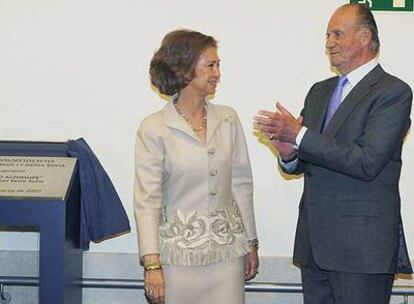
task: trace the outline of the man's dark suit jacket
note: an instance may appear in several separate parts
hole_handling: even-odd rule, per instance
[[[399,181],[402,162],[401,157],[403,140],[410,125],[410,115],[412,100],[412,92],[409,86],[397,78],[387,73],[378,65],[357,84],[343,101],[325,131],[321,134],[323,122],[330,98],[338,80],[338,76],[315,84],[308,93],[302,113],[304,124],[308,129],[301,142],[298,151],[298,162],[295,170],[286,173],[297,174],[304,173],[304,190],[299,210],[299,216],[295,242],[294,263],[305,266],[311,248],[315,260],[320,267],[327,270],[360,273],[411,273],[412,271],[406,247],[400,213]]]

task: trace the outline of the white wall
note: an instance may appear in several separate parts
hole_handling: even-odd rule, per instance
[[[333,10],[348,1],[280,1],[260,0],[254,1],[128,0],[0,0],[0,139],[62,141],[70,138],[85,137],[107,170],[118,190],[133,225],[132,205],[133,153],[135,131],[143,117],[165,105],[150,88],[148,77],[148,65],[153,52],[159,45],[164,34],[176,28],[192,28],[212,35],[219,40],[219,53],[222,60],[222,81],[214,102],[230,105],[236,108],[243,122],[250,151],[254,174],[257,221],[261,242],[261,255],[291,256],[299,197],[302,189],[302,180],[285,180],[278,171],[274,155],[252,135],[252,118],[259,109],[273,109],[275,101],[281,101],[296,114],[300,112],[305,94],[312,84],[331,75],[324,51],[324,39],[326,24]],[[397,75],[414,87],[414,72],[411,60],[414,49],[414,43],[411,38],[414,25],[414,13],[376,12],[382,42],[381,61],[386,70]],[[411,131],[404,148],[404,164],[401,183],[404,217],[408,243],[414,258],[414,193],[412,183],[414,176],[414,144]],[[37,249],[37,238],[31,233],[0,233],[0,249]],[[128,235],[92,246],[91,251],[126,252],[137,252],[135,232]]]

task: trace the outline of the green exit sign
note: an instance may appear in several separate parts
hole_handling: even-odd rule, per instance
[[[351,0],[350,3],[356,3],[365,4],[370,7],[371,10],[388,11],[413,11],[413,0]]]

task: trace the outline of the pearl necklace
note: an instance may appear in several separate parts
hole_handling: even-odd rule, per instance
[[[200,132],[206,127],[207,123],[207,118],[206,103],[204,103],[203,108],[203,120],[199,128],[195,127],[194,127],[187,117],[183,114],[179,108],[177,103],[178,99],[178,96],[173,102],[175,108],[178,113],[186,122],[191,128],[194,132]]]

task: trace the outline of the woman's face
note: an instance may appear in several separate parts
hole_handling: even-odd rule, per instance
[[[201,95],[210,95],[215,93],[216,87],[220,79],[220,61],[218,57],[216,48],[212,47],[208,47],[205,51],[201,53],[195,69],[195,76],[190,82],[187,87],[190,89],[197,91]]]

